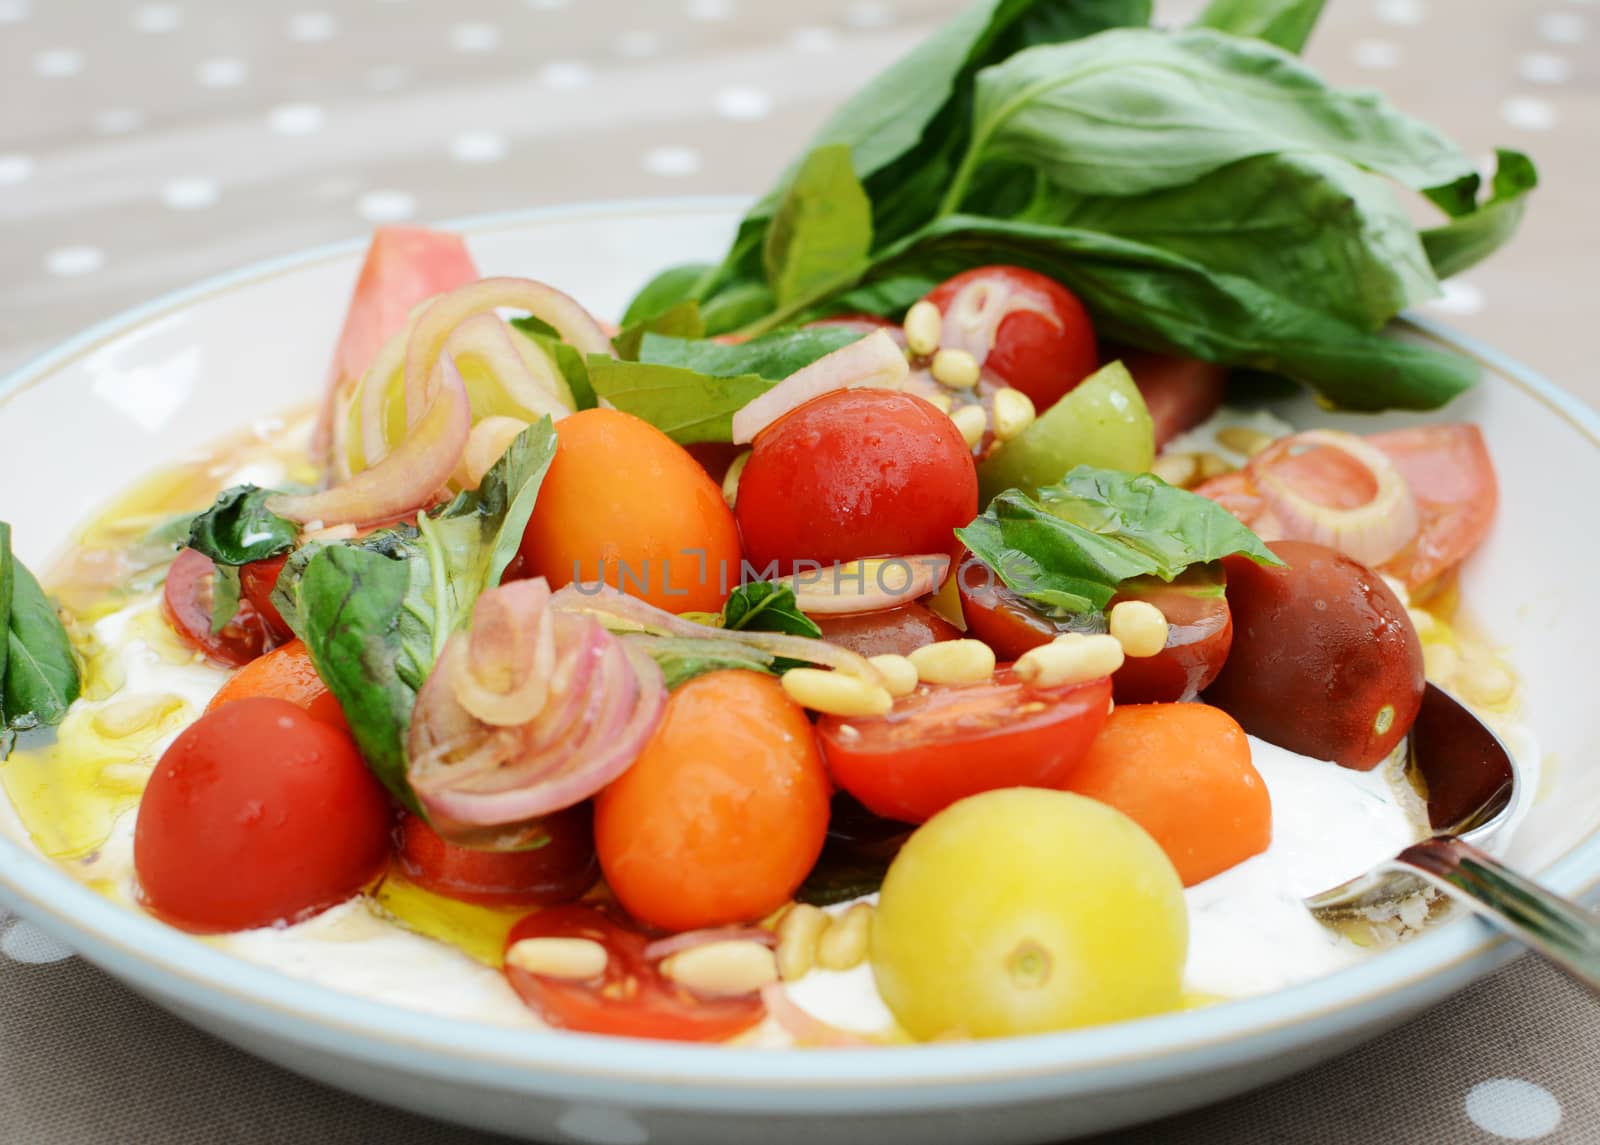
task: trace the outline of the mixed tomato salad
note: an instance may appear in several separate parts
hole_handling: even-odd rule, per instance
[[[1302,383],[1347,409],[1437,408],[1471,380],[1471,363],[1381,332],[1386,320],[1510,236],[1534,179],[1527,158],[1505,151],[1489,192],[1456,146],[1372,96],[1331,90],[1295,59],[1320,4],[1212,4],[1195,29],[1150,29],[1146,4],[978,3],[853,100],[743,223],[722,264],[673,268],[648,283],[614,327],[549,283],[481,274],[456,234],[383,227],[372,238],[330,367],[307,453],[266,484],[239,483],[130,537],[101,596],[120,609],[159,597],[160,624],[191,659],[229,672],[205,705],[121,713],[147,736],[131,838],[138,902],[161,920],[205,936],[293,926],[354,900],[494,967],[537,1020],[562,1029],[655,1038],[726,1041],[771,1020],[801,1045],[874,1041],[816,1018],[789,990],[814,970],[867,972],[900,1038],[984,1037],[1071,1028],[1182,1008],[1190,919],[1185,895],[1274,846],[1274,801],[1253,757],[1270,744],[1325,767],[1369,771],[1397,758],[1431,673],[1493,705],[1515,686],[1500,666],[1437,644],[1458,568],[1485,539],[1497,512],[1496,473],[1478,428],[1446,419],[1375,433],[1292,428],[1250,401]],[[0,532],[0,663],[9,791],[48,728],[94,697],[97,734],[116,738],[102,602],[50,601]],[[1425,192],[1447,219],[1419,232],[1397,204],[1396,185]]]

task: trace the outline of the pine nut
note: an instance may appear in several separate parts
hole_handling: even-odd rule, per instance
[[[1243,426],[1229,426],[1217,431],[1215,436],[1218,444],[1229,450],[1248,457],[1253,456],[1268,447],[1275,440],[1272,435],[1251,427]]]
[[[1489,658],[1476,656],[1464,659],[1456,675],[1456,688],[1469,703],[1481,705],[1494,705],[1501,704],[1510,699],[1515,687],[1515,680],[1501,665]]]
[[[949,415],[954,407],[953,397],[950,393],[941,391],[932,393],[917,393],[923,398],[942,412]]]
[[[950,415],[951,419],[969,447],[975,448],[981,441],[988,427],[988,418],[981,405],[968,404],[955,409]]]
[[[1196,455],[1198,469],[1197,474],[1198,479],[1203,481],[1235,471],[1235,467],[1216,453],[1210,452],[1203,452]]]
[[[891,696],[898,697],[910,694],[916,688],[919,678],[918,671],[915,665],[908,657],[896,654],[880,654],[867,659],[879,671]]]
[[[1169,484],[1181,488],[1186,488],[1193,484],[1198,474],[1198,463],[1194,454],[1181,452],[1162,454],[1155,459],[1150,471]]]
[[[953,348],[943,348],[936,352],[930,365],[930,371],[935,380],[952,389],[971,389],[977,385],[981,374],[981,368],[975,357],[969,351]]]
[[[705,944],[673,955],[662,962],[661,970],[665,976],[695,993],[708,996],[727,996],[753,993],[778,980],[778,965],[773,951],[761,943],[748,940],[726,940]]]
[[[913,650],[908,657],[921,681],[938,684],[959,684],[980,682],[991,678],[995,668],[995,654],[989,646],[978,640],[965,638],[937,642]]]
[[[752,454],[752,450],[746,450],[734,458],[724,476],[721,487],[723,499],[730,509],[736,507],[737,491],[742,472]]]
[[[1408,608],[1407,612],[1419,637],[1425,640],[1429,634],[1433,632],[1441,626],[1436,618],[1430,613],[1423,609],[1417,608]]]
[[[1432,641],[1422,643],[1426,678],[1437,684],[1448,685],[1460,667],[1460,656],[1452,646],[1441,642]]]
[[[1085,682],[1111,675],[1122,665],[1125,656],[1121,643],[1109,635],[1080,636],[1076,639],[1058,639],[1050,644],[1030,649],[1013,665],[1017,677],[1036,688],[1050,688]]]
[[[163,719],[179,710],[185,704],[181,697],[168,693],[131,695],[106,704],[94,713],[92,720],[95,731],[108,738],[119,739],[156,727]]]
[[[925,299],[912,305],[906,314],[903,325],[908,347],[913,354],[919,356],[933,355],[939,348],[942,337],[943,315],[937,305]]]
[[[851,717],[883,715],[892,707],[893,700],[887,689],[842,672],[803,667],[790,669],[783,674],[781,682],[789,696],[804,707],[827,714]]]
[[[1008,387],[997,390],[993,396],[993,412],[994,432],[997,439],[1003,442],[1008,441],[1025,431],[1036,420],[1036,409],[1031,399],[1022,391]]]
[[[808,973],[815,963],[819,938],[831,924],[830,917],[818,907],[804,903],[795,903],[784,915],[777,926],[778,942],[776,953],[776,962],[780,976],[785,981],[794,981]]]
[[[822,968],[835,971],[846,971],[858,965],[867,957],[874,909],[868,903],[858,902],[850,907],[842,916],[834,918],[831,925],[823,932],[817,943],[816,962]]]
[[[608,954],[605,947],[597,941],[581,938],[543,937],[518,940],[506,951],[505,960],[507,964],[526,973],[567,980],[584,980],[600,977],[608,966]]]
[[[1164,614],[1155,606],[1146,601],[1130,600],[1117,603],[1111,610],[1108,619],[1109,632],[1121,645],[1126,657],[1144,658],[1156,655],[1164,649],[1168,638],[1169,626]]]

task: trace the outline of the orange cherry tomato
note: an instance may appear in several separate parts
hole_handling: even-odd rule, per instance
[[[558,449],[541,488],[520,548],[526,575],[544,575],[553,587],[600,580],[666,610],[716,612],[741,577],[738,529],[717,485],[685,449],[643,420],[615,410],[594,409],[576,413],[557,423]]]
[[[306,710],[314,717],[347,732],[348,726],[341,707],[318,675],[305,644],[296,639],[251,661],[228,679],[207,705],[208,712],[228,703],[251,697],[273,697],[286,700]]]
[[[617,899],[636,919],[667,930],[682,931],[759,919],[786,903],[813,866],[821,850],[828,823],[830,788],[810,722],[773,676],[729,669],[697,677],[672,692],[661,724],[633,766],[597,797],[595,831],[602,870]]]

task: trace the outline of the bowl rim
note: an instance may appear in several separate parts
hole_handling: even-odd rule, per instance
[[[1484,922],[1466,918],[1322,977],[1255,997],[1108,1026],[1018,1038],[855,1051],[764,1052],[725,1046],[681,1044],[495,1025],[407,1009],[321,986],[236,957],[96,893],[20,841],[0,833],[0,895],[26,917],[69,943],[86,938],[103,960],[137,965],[140,979],[184,1000],[186,1010],[230,1011],[251,1026],[285,1029],[324,1047],[342,1035],[368,1057],[399,1055],[415,1069],[422,1053],[438,1072],[467,1067],[507,1070],[536,1090],[539,1075],[606,1082],[750,1089],[913,1090],[926,1102],[939,1087],[1057,1078],[1202,1053],[1219,1064],[1249,1042],[1347,1014],[1347,1021],[1385,1000],[1402,1009],[1404,995],[1433,979],[1463,982],[1506,960],[1506,939]],[[162,316],[257,283],[360,252],[371,237],[364,235],[253,263],[165,294],[101,321],[0,378],[0,408],[82,356]],[[750,202],[746,197],[701,196],[618,200],[516,210],[450,220],[434,225],[473,236],[572,219],[738,212]],[[1424,337],[1465,353],[1531,395],[1600,449],[1600,414],[1529,367],[1435,320],[1408,314],[1401,320]],[[1539,876],[1560,893],[1583,897],[1600,889],[1600,823]]]

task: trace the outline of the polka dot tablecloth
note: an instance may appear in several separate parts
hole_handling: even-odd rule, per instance
[[[459,0],[128,3],[117,0],[0,0],[0,371],[122,308],[207,275],[395,221],[436,219],[573,200],[762,190],[828,108],[959,6],[952,0]],[[1533,152],[1544,180],[1516,245],[1458,281],[1430,309],[1600,404],[1600,373],[1593,364],[1594,258],[1600,251],[1600,5],[1562,0],[1331,0],[1308,56],[1337,82],[1373,85],[1485,156],[1498,143]],[[0,921],[0,1139],[24,1142],[466,1142],[483,1138],[328,1091],[226,1047],[136,998],[22,920]],[[1398,1031],[1296,1079],[1210,1109],[1105,1139],[1118,1142],[1600,1142],[1600,1004],[1542,964],[1526,958]]]

